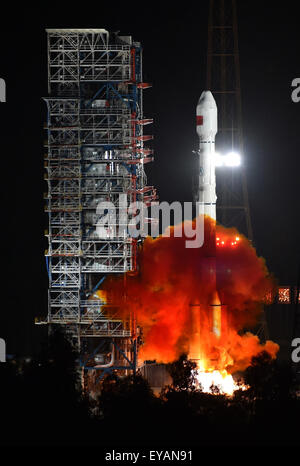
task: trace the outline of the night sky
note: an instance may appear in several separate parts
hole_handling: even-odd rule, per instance
[[[43,211],[43,192],[47,190],[43,180],[43,125],[46,115],[46,108],[41,98],[47,95],[47,64],[45,28],[101,28],[131,35],[143,45],[144,81],[152,83],[153,87],[144,93],[144,117],[153,117],[155,161],[148,169],[149,183],[156,186],[161,201],[192,201],[191,185],[193,158],[192,151],[198,146],[195,128],[195,108],[200,94],[205,87],[207,35],[208,1],[172,3],[150,2],[114,2],[89,2],[84,9],[68,3],[66,8],[53,4],[7,11],[0,30],[0,77],[7,81],[7,103],[0,103],[1,139],[1,169],[2,299],[0,323],[0,337],[6,339],[8,353],[27,354],[37,350],[43,332],[33,325],[34,316],[46,315],[47,281],[44,254],[47,244],[42,234],[47,227],[47,218]],[[239,37],[245,156],[254,240],[259,255],[265,257],[270,271],[276,276],[281,284],[296,284],[299,253],[298,239],[299,221],[299,179],[300,105],[291,101],[291,81],[300,75],[299,44],[299,25],[295,8],[298,2],[288,0],[284,3],[238,0]]]

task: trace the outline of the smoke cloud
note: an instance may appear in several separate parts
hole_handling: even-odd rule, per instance
[[[258,337],[249,331],[257,322],[262,312],[265,296],[274,289],[274,282],[267,269],[264,259],[257,256],[256,251],[248,239],[233,228],[228,229],[218,224],[216,228],[217,245],[215,250],[208,238],[215,225],[212,219],[205,217],[204,245],[196,249],[189,249],[185,247],[186,240],[182,225],[170,228],[170,237],[147,238],[138,254],[138,272],[134,274],[127,273],[125,278],[111,278],[107,280],[105,286],[111,301],[118,305],[120,317],[126,318],[133,314],[137,320],[137,325],[142,328],[144,342],[139,353],[139,359],[167,363],[176,360],[183,352],[188,353],[195,333],[195,314],[199,319],[200,344],[199,353],[205,370],[225,370],[232,372],[245,369],[250,363],[252,358],[264,349],[275,359],[279,346],[271,341],[261,344]],[[212,267],[212,260],[216,263],[218,296],[222,304],[222,327],[220,336],[215,335],[211,329],[212,300],[216,293],[216,283]],[[174,237],[174,230],[182,228],[183,237]]]

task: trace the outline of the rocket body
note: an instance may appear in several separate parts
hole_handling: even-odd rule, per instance
[[[199,174],[197,199],[199,210],[199,214],[206,214],[216,221],[216,202],[217,198],[216,193],[215,158],[215,139],[218,129],[218,116],[216,103],[211,91],[203,91],[199,99],[196,110],[197,125],[196,129],[199,137],[199,149],[198,153],[199,159]],[[217,292],[216,273],[216,260],[215,251],[216,235],[215,225],[209,234],[209,238],[203,240],[209,242],[212,256],[210,259],[210,269],[212,273],[211,277],[215,291],[211,297],[212,332],[219,338],[221,334],[221,303]]]
[[[199,99],[196,111],[197,120],[197,133],[199,137],[199,148],[198,152],[199,162],[199,170],[196,197],[196,201],[198,208],[198,213],[207,215],[216,220],[216,188],[215,165],[215,138],[218,129],[217,114],[217,108],[216,103],[212,94],[210,91],[203,91]]]
[[[199,99],[196,110],[197,122],[196,130],[199,137],[199,148],[197,152],[198,160],[197,186],[195,194],[196,207],[198,215],[207,215],[216,221],[216,202],[217,198],[216,193],[215,158],[215,138],[218,130],[217,117],[217,106],[211,91],[203,91]],[[209,285],[212,290],[209,303],[196,300],[190,304],[191,320],[192,333],[191,331],[189,358],[193,360],[197,361],[198,367],[203,365],[202,352],[202,329],[208,325],[215,337],[220,338],[222,331],[222,307],[217,290],[216,275],[216,240],[215,223],[213,222],[212,227],[204,241],[208,243],[208,248],[210,255],[206,259],[205,265],[210,271]]]

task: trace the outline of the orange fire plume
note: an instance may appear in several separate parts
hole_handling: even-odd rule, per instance
[[[139,353],[139,359],[166,363],[174,361],[183,353],[187,353],[191,359],[196,360],[200,371],[224,371],[228,374],[245,369],[250,363],[252,358],[264,349],[275,359],[279,346],[271,341],[261,344],[257,336],[245,330],[255,326],[262,311],[265,296],[272,291],[274,284],[269,275],[263,258],[258,257],[254,248],[247,238],[238,233],[236,229],[217,226],[216,241],[213,260],[211,245],[206,239],[215,227],[211,218],[205,216],[204,229],[204,243],[202,247],[187,249],[182,225],[170,228],[170,237],[147,238],[139,255],[139,270],[136,275],[128,274],[125,287],[123,279],[112,279],[105,285],[113,302],[119,305],[123,318],[133,314],[137,317],[137,324],[142,327],[145,342]],[[174,231],[182,227],[182,237],[174,237]]]

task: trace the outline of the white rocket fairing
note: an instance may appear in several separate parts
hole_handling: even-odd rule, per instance
[[[196,197],[196,201],[198,204],[199,214],[209,215],[211,218],[216,219],[216,189],[215,166],[215,138],[218,129],[217,114],[217,108],[216,103],[212,94],[210,91],[203,91],[199,99],[196,111],[197,119],[197,132],[199,136],[199,149],[198,153],[199,157],[199,176]]]

